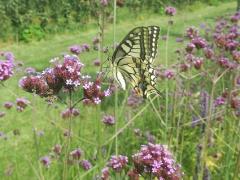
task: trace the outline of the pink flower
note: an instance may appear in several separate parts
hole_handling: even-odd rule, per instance
[[[108,163],[108,167],[112,168],[115,172],[121,172],[123,168],[127,165],[128,161],[128,158],[127,157],[122,155],[117,155],[119,156],[112,156]]]
[[[108,180],[109,178],[109,173],[110,175],[109,170],[109,169],[110,168],[106,167],[104,168],[103,168],[101,172],[102,172],[101,176],[101,180]]]
[[[82,168],[87,171],[88,170],[92,168],[92,164],[87,160],[82,160],[81,163]]]
[[[40,161],[46,168],[49,168],[51,163],[50,157],[49,156],[45,156],[41,158]]]
[[[4,106],[6,109],[11,109],[12,108],[14,104],[11,102],[6,102],[5,101]]]
[[[17,98],[16,100],[17,110],[21,112],[22,111],[26,108],[29,103],[30,105],[30,101],[26,100],[28,99],[22,98]]]
[[[74,54],[78,55],[83,51],[82,47],[81,47],[78,45],[74,45],[70,47],[69,50]]]
[[[173,7],[169,6],[165,8],[165,11],[166,15],[173,16],[176,14],[176,9]]]
[[[165,70],[164,73],[164,77],[168,79],[172,79],[173,78],[175,74],[174,74],[173,70]]]
[[[78,148],[70,152],[70,156],[75,160],[79,160],[81,157],[82,153],[81,149]]]
[[[102,122],[107,125],[111,125],[110,126],[115,124],[115,118],[113,116],[109,115],[105,115],[103,118]]]

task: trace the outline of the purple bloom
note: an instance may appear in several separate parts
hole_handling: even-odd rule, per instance
[[[173,70],[167,69],[169,70],[165,70],[164,73],[164,77],[168,79],[172,79],[174,76],[175,75]]]
[[[81,167],[82,165],[83,169],[87,171],[88,170],[92,168],[92,164],[87,160],[82,160],[81,163]]]
[[[112,168],[115,172],[121,172],[123,168],[127,165],[128,161],[128,157],[121,155],[117,155],[119,156],[112,156],[108,163],[108,167]]]
[[[56,144],[52,149],[52,150],[55,154],[60,155],[62,151],[62,146],[58,144]]]
[[[70,156],[75,160],[79,160],[81,157],[82,153],[81,149],[78,148],[76,149],[71,152],[70,151]]]
[[[98,59],[97,59],[93,61],[93,64],[96,66],[100,66],[101,64],[100,60]]]
[[[187,28],[186,32],[186,36],[191,39],[198,36],[199,32],[197,28],[192,26],[192,27]]]
[[[30,105],[30,101],[26,100],[28,99],[22,98],[17,98],[16,100],[17,110],[21,112],[22,111],[26,108],[29,103]]]
[[[26,74],[32,74],[36,73],[36,69],[32,67],[29,67],[25,69]]]
[[[40,162],[47,168],[49,168],[51,163],[51,160],[49,156],[45,156],[41,158],[40,157]]]
[[[165,8],[165,11],[166,15],[173,16],[176,14],[176,9],[173,7],[169,6]]]
[[[7,109],[11,109],[12,108],[14,104],[11,102],[5,102],[3,106]]]
[[[0,81],[4,81],[10,78],[13,74],[13,64],[11,62],[7,61],[1,61],[0,59]]]
[[[109,0],[100,0],[100,4],[103,6],[107,6],[109,2],[107,1]]]
[[[204,54],[207,59],[212,59],[214,55],[214,51],[210,48],[204,48]]]
[[[82,47],[81,47],[78,45],[74,45],[70,47],[69,50],[74,54],[78,55],[83,51]]]
[[[225,100],[226,101],[224,97],[220,96],[221,97],[217,97],[214,102],[215,107],[217,107],[225,104]]]
[[[79,113],[80,115],[79,110],[75,109],[76,108],[70,109],[69,108],[65,110],[61,113],[61,117],[64,119],[69,119],[71,117],[75,117],[79,115]]]
[[[148,143],[147,145],[142,145],[142,146],[139,152],[134,155],[133,156],[133,160],[135,168],[139,174],[140,174],[148,176],[166,179],[173,179],[178,180],[182,179],[182,174],[180,168],[180,167],[175,161],[173,158],[172,154],[168,151],[167,147],[163,145],[157,144]]]
[[[111,125],[110,126],[115,124],[115,118],[113,116],[109,115],[105,115],[103,118],[102,122],[107,125]]]
[[[204,39],[200,37],[196,37],[192,39],[192,42],[196,47],[197,48],[199,49],[204,48],[207,46],[207,41]]]
[[[81,47],[82,49],[82,50],[86,52],[87,50],[87,52],[90,51],[90,45],[89,45],[85,43],[84,44],[83,43]]]
[[[194,46],[196,45],[192,43],[188,43],[186,47],[186,51],[189,53],[192,53],[196,46]]]
[[[101,180],[108,180],[109,178],[109,173],[110,175],[109,170],[109,168],[108,167],[104,167],[101,172],[102,172],[101,176]]]

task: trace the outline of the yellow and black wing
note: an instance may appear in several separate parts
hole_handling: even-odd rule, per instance
[[[127,88],[126,87],[126,81],[129,81],[133,87],[141,96],[146,97],[153,93],[158,93],[155,87],[156,83],[156,79],[152,65],[157,53],[157,46],[159,35],[160,28],[156,26],[149,26],[147,27],[139,27],[135,28],[131,31],[129,33],[118,46],[115,51],[112,58],[113,70],[114,76],[123,89]]]

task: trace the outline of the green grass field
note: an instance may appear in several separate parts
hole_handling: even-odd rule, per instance
[[[93,166],[89,171],[85,171],[74,165],[68,165],[67,179],[91,179],[98,174],[112,155],[118,153],[129,157],[140,149],[140,145],[147,143],[147,137],[139,137],[134,134],[134,129],[139,129],[144,133],[149,132],[156,137],[156,143],[167,144],[180,164],[185,175],[183,179],[192,179],[195,172],[196,156],[196,148],[200,140],[200,128],[191,128],[192,115],[185,103],[188,99],[172,98],[172,91],[177,85],[163,82],[159,82],[158,88],[161,92],[165,92],[166,87],[169,87],[169,98],[168,103],[176,105],[162,111],[166,103],[165,94],[151,102],[147,101],[136,109],[129,108],[126,104],[128,94],[122,90],[118,90],[117,110],[114,109],[115,99],[114,95],[107,98],[101,105],[89,107],[81,104],[77,106],[81,114],[72,120],[72,136],[69,150],[80,148],[84,151],[83,158],[90,160]],[[27,43],[0,44],[1,50],[13,52],[17,60],[23,62],[24,66],[16,69],[15,75],[4,83],[4,87],[0,85],[0,103],[7,101],[15,102],[17,97],[26,97],[31,101],[31,105],[22,112],[17,112],[15,108],[6,111],[2,105],[0,111],[6,112],[5,116],[0,119],[0,131],[7,135],[7,139],[0,138],[0,179],[44,179],[48,180],[63,179],[64,165],[64,156],[53,160],[50,168],[43,167],[39,160],[42,156],[48,155],[55,144],[65,145],[68,139],[62,135],[68,127],[70,121],[62,119],[60,113],[67,107],[59,102],[50,107],[42,98],[23,91],[18,85],[18,81],[24,74],[23,70],[27,67],[33,67],[41,71],[50,65],[49,60],[68,51],[69,46],[74,44],[91,43],[98,32],[98,26],[93,24],[84,31],[51,36],[44,40]],[[203,23],[213,26],[217,17],[235,12],[236,5],[235,1],[214,6],[206,6],[202,4],[187,7],[178,11],[176,16],[172,17],[173,23],[170,29],[170,34],[167,53],[166,50],[166,42],[160,38],[159,51],[156,61],[157,65],[165,63],[166,53],[168,54],[168,66],[177,62],[175,50],[183,48],[183,43],[176,42],[176,38],[183,38],[186,27],[193,26],[199,27]],[[208,149],[207,154],[216,154],[220,156],[216,158],[207,155],[205,161],[212,175],[212,179],[236,179],[240,178],[236,176],[240,161],[236,160],[240,145],[238,132],[239,128],[239,119],[233,119],[229,117],[225,117],[226,122],[211,128],[214,135],[216,146]],[[116,38],[117,43],[133,28],[137,26],[157,25],[161,27],[161,35],[166,35],[167,31],[168,17],[164,15],[150,14],[146,12],[135,17],[120,9],[117,13]],[[97,51],[90,50],[92,52],[80,54],[80,60],[85,64],[84,73],[94,75],[99,69],[93,65],[93,61],[98,57]],[[113,114],[117,112],[117,123],[111,127],[106,127],[101,121],[104,114]],[[111,46],[113,42],[113,24],[106,24],[104,46]],[[123,172],[121,175],[112,175],[113,179],[127,179]],[[107,60],[107,54],[103,54],[103,61]],[[80,97],[76,92],[73,99]],[[19,131],[18,135],[14,135],[14,131]],[[191,86],[192,81],[185,86]]]

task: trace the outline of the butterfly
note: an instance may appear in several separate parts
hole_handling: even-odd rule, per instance
[[[130,31],[124,39],[120,43],[115,50],[112,57],[111,62],[114,77],[120,86],[125,90],[127,80],[131,84],[136,93],[144,98],[148,98],[152,93],[159,94],[159,91],[155,88],[156,82],[156,77],[154,73],[153,63],[155,59],[157,53],[157,49],[160,29],[158,26],[149,26],[147,27],[137,27]]]

